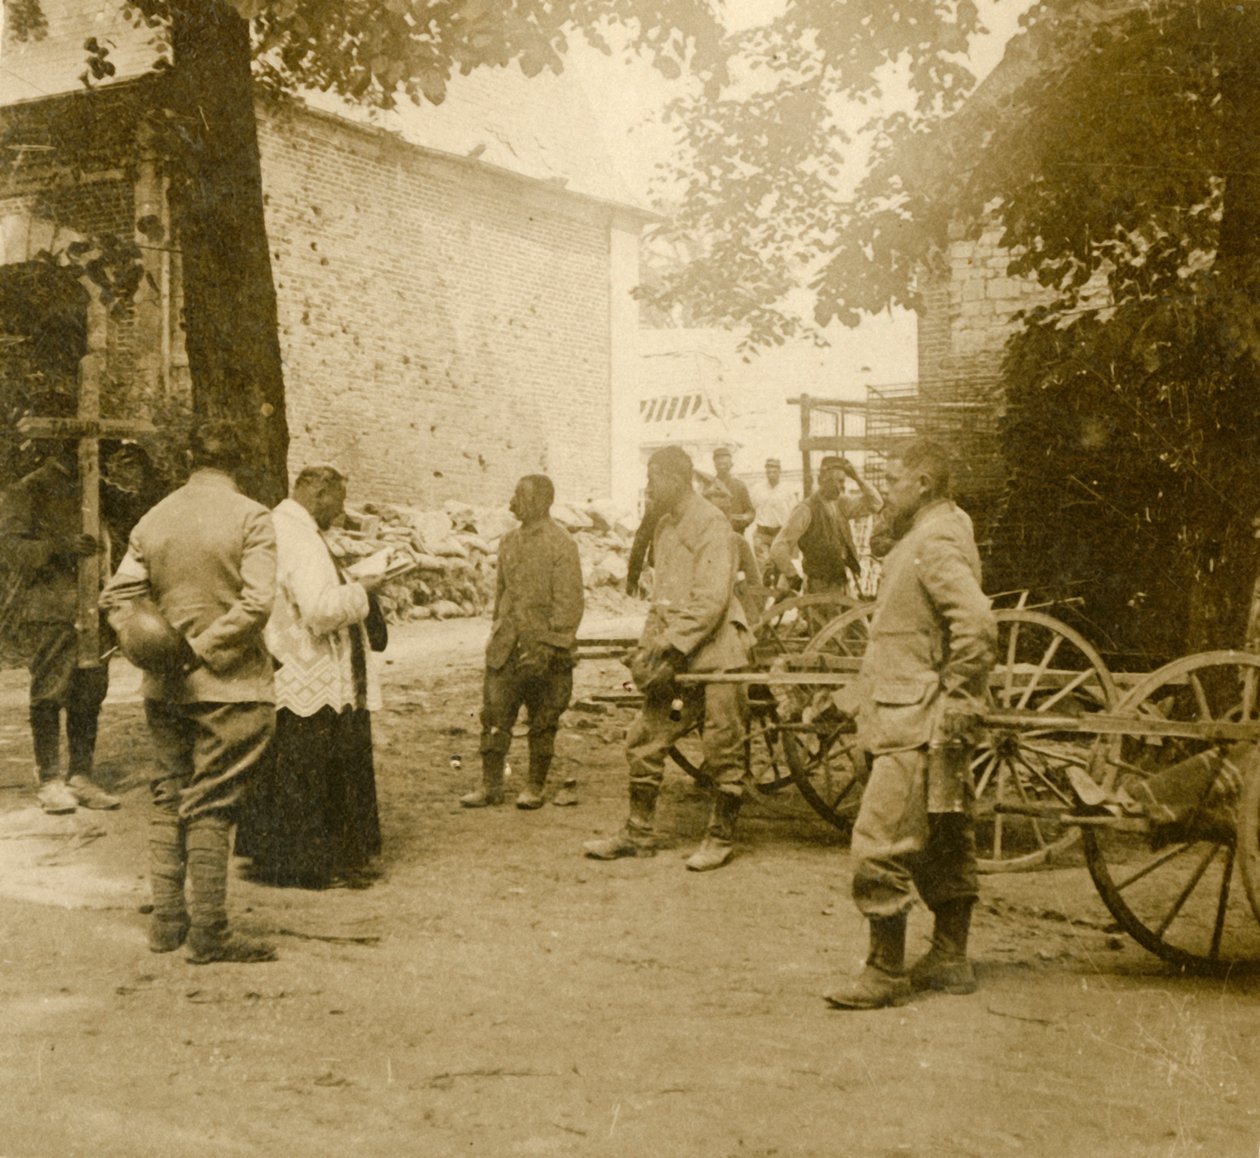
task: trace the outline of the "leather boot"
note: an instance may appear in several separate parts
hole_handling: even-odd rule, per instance
[[[186,848],[184,827],[178,816],[168,813],[159,813],[150,820],[149,850],[150,854],[150,878],[153,906],[148,942],[150,950],[156,953],[172,952],[185,942],[189,926],[189,917],[185,901]]]
[[[259,962],[275,960],[275,948],[267,942],[229,930],[226,912],[227,875],[229,852],[229,822],[220,816],[201,816],[186,823],[186,853],[190,898],[191,925],[187,937],[187,960],[195,965],[216,962]]]
[[[936,990],[957,995],[975,993],[977,986],[973,968],[966,955],[973,900],[964,899],[944,902],[936,909],[931,948],[910,967],[909,978],[914,990]]]
[[[479,808],[499,805],[504,802],[504,793],[503,786],[506,754],[498,752],[484,752],[482,756],[482,787],[459,798],[460,806],[467,808]]]
[[[60,709],[56,703],[31,703],[29,710],[29,718],[38,778],[40,782],[62,778],[60,763]]]
[[[84,710],[71,708],[66,711],[66,725],[68,756],[68,776],[72,779],[80,776],[91,781],[94,765],[94,756],[99,725],[97,709]]]
[[[877,1009],[902,1004],[912,996],[912,989],[904,969],[904,951],[907,920],[905,914],[892,917],[871,917],[870,922],[870,949],[865,967],[857,977],[846,979],[832,991],[824,995],[824,999],[834,1008],[861,1010]]]
[[[544,803],[544,795],[546,782],[552,758],[550,754],[542,755],[531,752],[530,757],[528,785],[518,795],[515,802],[518,809],[531,810],[540,808]]]
[[[80,807],[99,810],[111,810],[120,807],[120,799],[101,788],[92,781],[94,757],[98,728],[98,708],[85,709],[79,708],[66,709],[66,726],[68,745],[68,786]]]
[[[693,871],[708,871],[724,866],[732,858],[735,827],[742,800],[742,796],[718,790],[715,795],[705,836],[700,847],[685,860],[686,868]]]
[[[585,842],[583,847],[585,855],[594,859],[610,860],[628,856],[654,856],[656,851],[654,827],[654,817],[658,788],[654,785],[632,784],[630,788],[630,806],[627,821],[620,831],[613,836]]]

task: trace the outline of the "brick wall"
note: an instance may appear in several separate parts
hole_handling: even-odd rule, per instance
[[[951,447],[955,463],[955,489],[977,521],[977,532],[982,540],[990,534],[1007,473],[998,438],[997,417],[1000,406],[1000,374],[1006,340],[1017,326],[1012,316],[1045,300],[1048,293],[1033,280],[1007,277],[1010,254],[1000,246],[1001,226],[993,223],[976,238],[964,237],[961,228],[953,232],[948,251],[948,266],[926,276],[921,288],[924,305],[918,331],[919,393],[926,404],[918,433],[934,436]]]
[[[332,460],[352,474],[351,493],[431,506],[451,497],[476,502],[505,502],[517,477],[536,470],[550,474],[562,499],[606,495],[610,485],[610,396],[609,213],[598,205],[476,166],[417,150],[394,138],[282,104],[259,109],[260,145],[288,400],[292,472],[308,461]]]
[[[1033,280],[1007,277],[1006,268],[1011,255],[999,245],[1002,227],[991,224],[976,240],[954,235],[948,250],[949,272],[930,277],[924,288],[925,310],[919,325],[919,381],[925,394],[939,384],[970,378],[993,381],[1000,368],[1006,340],[1015,328],[1011,315],[1048,299],[1049,293]]]

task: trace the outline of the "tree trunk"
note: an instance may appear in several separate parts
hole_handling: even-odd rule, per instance
[[[172,189],[172,211],[182,253],[186,342],[191,374],[194,411],[200,416],[237,420],[248,435],[249,460],[240,480],[243,490],[270,506],[286,495],[288,437],[275,293],[265,221],[253,93],[249,25],[221,0],[182,0],[171,5],[173,108],[181,142]]]

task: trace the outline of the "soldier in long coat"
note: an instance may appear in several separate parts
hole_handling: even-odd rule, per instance
[[[825,997],[834,1007],[864,1009],[900,1003],[916,988],[968,994],[976,985],[966,953],[971,911],[978,894],[968,748],[987,698],[987,679],[995,661],[996,624],[981,584],[980,563],[969,520],[949,498],[949,463],[944,449],[924,439],[906,448],[889,466],[887,509],[899,539],[887,556],[859,680],[858,739],[873,759],[850,844],[855,865],[852,888],[857,907],[869,921],[871,945],[866,967],[858,977],[844,980]],[[907,916],[917,892],[936,917],[931,949],[906,975],[904,959]]]

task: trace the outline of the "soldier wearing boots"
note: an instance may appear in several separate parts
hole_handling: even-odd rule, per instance
[[[108,666],[79,667],[77,630],[79,561],[107,547],[83,531],[75,447],[69,444],[51,452],[39,466],[12,486],[0,501],[0,550],[21,587],[23,650],[27,653],[30,678],[29,716],[37,769],[37,799],[46,813],[68,813],[80,806],[96,809],[117,809],[119,801],[92,781],[99,713],[108,688]],[[63,714],[68,748],[68,764],[62,765],[60,737]]]
[[[151,785],[154,806],[150,830],[150,872],[154,907],[148,945],[155,952],[173,951],[187,940],[188,960],[196,965],[216,961],[252,962],[275,959],[273,946],[228,929],[226,905],[230,826],[245,787],[273,733],[275,716],[273,666],[262,637],[275,594],[276,558],[275,532],[269,510],[238,492],[234,476],[243,462],[239,434],[229,422],[209,421],[194,430],[190,443],[189,481],[151,509],[134,528],[126,556],[102,595],[125,654],[145,670],[143,696],[160,772]]]
[[[577,634],[584,608],[582,572],[576,542],[550,516],[555,487],[546,475],[527,475],[518,482],[509,509],[522,525],[504,536],[499,551],[494,622],[486,653],[481,737],[482,787],[459,798],[462,807],[475,808],[501,804],[504,799],[504,770],[515,721],[522,705],[529,711],[529,780],[517,797],[516,807],[530,811],[542,806],[560,718],[570,703]],[[554,798],[557,804],[571,803],[568,788]]]
[[[859,681],[858,734],[873,760],[850,844],[854,861],[853,896],[870,924],[870,952],[862,974],[842,981],[825,999],[836,1008],[867,1009],[899,1004],[916,989],[936,989],[958,994],[974,992],[975,978],[966,953],[971,911],[978,894],[969,764],[970,743],[987,696],[987,680],[995,659],[996,624],[980,584],[980,563],[969,521],[949,499],[949,463],[943,448],[925,440],[910,445],[889,465],[887,507],[898,541],[887,556]],[[907,972],[904,965],[907,918],[916,889],[935,918],[931,949]]]
[[[717,672],[740,667],[747,662],[746,615],[734,593],[739,562],[727,516],[692,489],[692,461],[680,447],[664,447],[653,454],[648,465],[648,503],[660,513],[653,539],[654,577],[652,603],[637,650],[630,659],[631,674],[644,696],[643,706],[627,735],[626,747],[630,778],[630,807],[628,821],[616,835],[585,844],[586,855],[599,860],[654,852],[654,812],[669,748],[703,718],[704,767],[716,790],[704,841],[686,862],[689,869],[703,871],[718,868],[730,860],[742,791],[742,749],[747,710],[746,694],[741,687],[720,684],[679,686],[673,678],[678,671]]]

